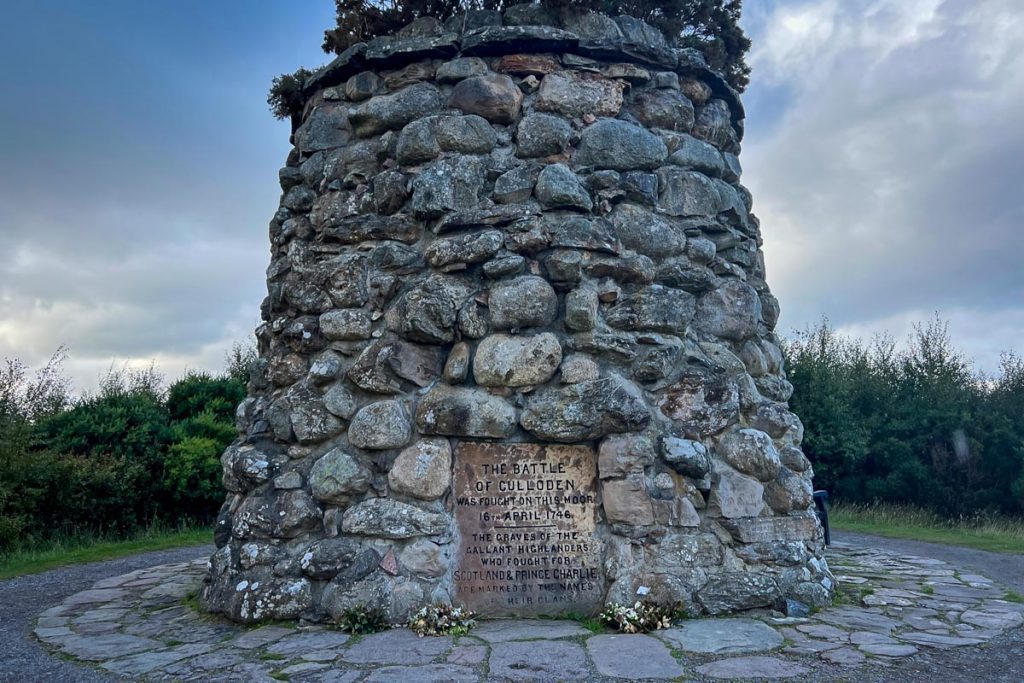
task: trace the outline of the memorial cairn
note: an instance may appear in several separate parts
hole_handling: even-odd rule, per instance
[[[780,307],[766,285],[760,232],[738,162],[744,115],[738,96],[695,50],[672,48],[661,33],[638,19],[584,13],[554,18],[538,6],[519,5],[502,12],[475,12],[444,24],[422,18],[392,36],[353,46],[305,83],[307,102],[280,180],[284,195],[270,225],[271,254],[256,365],[238,416],[240,436],[221,457],[228,498],[218,518],[215,551],[200,598],[205,607],[242,623],[282,618],[334,622],[351,609],[378,609],[396,624],[430,603],[461,604],[485,616],[589,613],[642,599],[681,607],[692,615],[827,604],[834,590],[812,501],[811,467],[800,449],[802,424],[787,406],[791,391],[774,331]]]

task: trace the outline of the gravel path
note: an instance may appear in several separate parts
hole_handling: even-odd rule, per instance
[[[18,681],[24,683],[43,681],[50,683],[89,681],[111,681],[113,677],[55,657],[46,651],[31,633],[35,619],[42,611],[60,603],[67,596],[86,589],[99,580],[155,565],[185,561],[211,554],[214,547],[210,545],[147,553],[109,561],[71,566],[0,582],[0,681]]]

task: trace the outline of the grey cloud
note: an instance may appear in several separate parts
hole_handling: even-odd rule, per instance
[[[759,127],[756,109],[749,112],[750,131],[744,152],[746,180],[755,195],[755,210],[763,220],[770,282],[783,303],[783,328],[800,327],[826,313],[838,324],[866,324],[915,311],[974,310],[980,315],[1024,309],[1024,282],[1020,254],[1024,252],[1024,202],[1019,189],[1024,169],[1024,132],[1017,123],[1024,119],[1024,34],[1007,35],[1000,29],[1017,13],[1012,2],[964,3],[938,0],[858,2],[815,2],[777,7],[755,39],[753,91],[763,74],[765,90],[785,90],[793,97],[780,119]],[[1024,329],[1013,328],[1002,341],[1005,349],[1017,346]]]

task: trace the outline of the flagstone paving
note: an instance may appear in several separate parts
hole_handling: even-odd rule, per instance
[[[403,628],[365,636],[350,636],[322,625],[272,625],[244,627],[196,612],[189,599],[200,585],[206,560],[162,565],[103,580],[39,615],[34,635],[54,651],[109,673],[134,680],[273,681],[340,683],[402,681],[759,680],[888,680],[886,670],[901,680],[900,661],[925,669],[933,657],[946,656],[952,648],[968,652],[1015,633],[1024,624],[1024,607],[1006,589],[976,572],[964,573],[941,561],[837,544],[830,549],[829,559],[842,591],[836,605],[804,618],[789,618],[766,610],[737,617],[687,620],[648,635],[594,634],[578,622],[550,620],[483,620],[466,636],[421,638]]]

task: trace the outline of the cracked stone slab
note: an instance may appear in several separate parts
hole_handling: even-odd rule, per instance
[[[252,649],[262,647],[280,639],[289,634],[295,633],[295,629],[277,626],[264,626],[244,633],[230,642],[232,646],[243,649]]]
[[[442,680],[448,683],[474,683],[479,680],[479,676],[471,667],[451,664],[428,664],[420,666],[404,666],[384,667],[375,670],[365,679],[365,683],[393,683],[397,681],[404,683],[435,683]]]
[[[487,657],[487,647],[483,645],[468,645],[458,644],[449,654],[446,661],[451,664],[474,665],[482,663]]]
[[[488,642],[495,643],[522,640],[555,639],[590,635],[589,631],[577,622],[568,621],[517,619],[503,620],[482,621],[472,630],[472,635]]]
[[[723,659],[697,667],[696,671],[711,678],[728,680],[735,679],[787,679],[805,676],[808,670],[805,666],[777,658],[760,656]]]
[[[451,637],[420,637],[408,629],[394,629],[365,636],[342,653],[342,659],[349,662],[361,664],[393,664],[397,665],[426,664],[451,649],[453,642]]]
[[[346,643],[351,638],[347,634],[336,631],[316,631],[307,633],[300,632],[283,637],[266,648],[268,653],[287,656],[299,656],[305,653],[338,648]]]
[[[958,647],[983,644],[984,640],[973,638],[967,638],[921,632],[909,632],[897,635],[899,639],[912,644],[938,648],[951,647]]]
[[[674,679],[683,675],[683,669],[673,657],[666,645],[654,638],[644,635],[635,634],[631,635],[596,635],[586,641],[587,649],[599,673],[605,676],[628,679]]]
[[[589,680],[590,676],[583,647],[575,643],[560,641],[499,642],[493,646],[489,662],[490,675],[498,679],[509,679],[514,681]]]
[[[820,657],[825,660],[841,666],[858,666],[862,664],[866,661],[865,655],[861,652],[849,647],[843,647],[834,649],[821,653]]]
[[[782,646],[785,640],[780,633],[763,622],[751,619],[739,618],[712,618],[688,622],[677,628],[668,629],[657,634],[659,638],[667,641],[675,647],[686,652],[709,654],[743,654],[769,651]]]
[[[61,649],[66,654],[82,660],[94,662],[108,660],[115,656],[123,656],[164,647],[163,643],[152,639],[124,634],[104,634],[93,636],[74,636],[64,639],[61,643]]]

